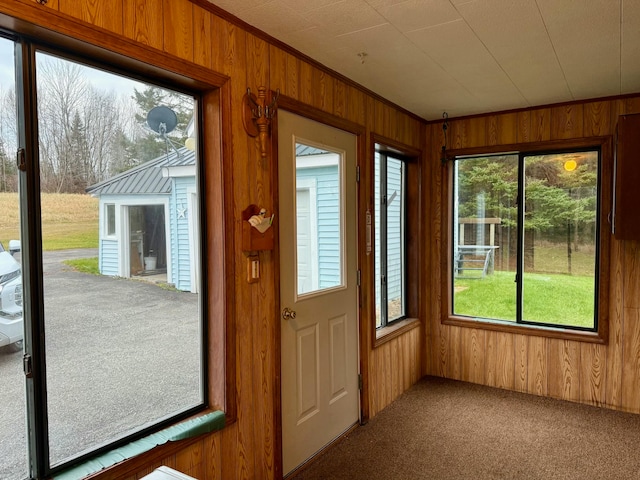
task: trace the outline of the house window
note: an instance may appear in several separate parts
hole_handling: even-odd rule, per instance
[[[375,270],[376,327],[381,328],[405,317],[406,263],[405,220],[406,200],[405,187],[406,181],[405,162],[392,154],[381,151],[376,151],[374,161],[375,249],[374,247]]]
[[[106,228],[106,232],[105,232],[107,236],[115,236],[116,232],[115,208],[115,204],[105,204]]]
[[[193,282],[200,282],[201,258],[207,258],[200,229],[200,164],[197,145],[200,94],[177,85],[170,87],[143,80],[138,72],[114,74],[91,59],[91,65],[50,48],[7,36],[0,39],[0,71],[15,71],[15,76],[0,74],[0,92],[3,109],[0,148],[10,152],[24,147],[26,170],[7,170],[1,199],[9,201],[14,221],[6,236],[22,235],[21,287],[25,295],[12,295],[11,326],[19,325],[20,339],[24,338],[24,361],[22,347],[2,358],[0,402],[9,421],[0,431],[0,456],[3,460],[2,479],[49,478],[68,466],[156,431],[211,406],[206,338],[216,334],[207,324],[205,292]],[[116,202],[126,213],[115,228]],[[8,320],[0,315],[0,329]]]
[[[598,260],[599,256],[601,151],[600,147],[588,149],[459,157],[453,161],[452,196],[453,214],[450,230],[451,313],[456,317],[484,321],[588,331],[598,331]]]

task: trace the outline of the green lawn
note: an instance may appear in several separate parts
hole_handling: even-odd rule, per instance
[[[85,273],[96,275],[100,274],[98,265],[98,257],[94,257],[90,258],[83,258],[63,261],[63,263],[71,267],[75,270],[80,272]]]
[[[568,326],[593,327],[594,315],[594,278],[590,276],[547,274],[526,274],[524,284],[524,320]],[[513,272],[497,272],[482,279],[455,279],[454,313],[474,317],[515,321],[516,291],[515,276]]]

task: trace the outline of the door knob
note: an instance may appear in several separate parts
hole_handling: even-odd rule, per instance
[[[296,317],[296,312],[292,310],[291,310],[287,307],[285,307],[282,312],[282,318],[285,320],[295,319]]]

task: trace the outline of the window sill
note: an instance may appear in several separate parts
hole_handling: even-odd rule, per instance
[[[416,318],[408,318],[395,322],[389,326],[381,328],[376,330],[376,335],[373,347],[375,348],[391,340],[400,336],[409,331],[419,327],[421,324],[420,320]]]
[[[137,440],[118,448],[114,449],[53,476],[57,480],[69,480],[91,476],[122,462],[133,458],[165,444],[174,444],[179,441],[191,439],[200,435],[222,429],[226,424],[226,418],[223,411],[214,411],[203,415],[197,416]]]
[[[448,316],[443,319],[442,324],[467,328],[471,328],[523,335],[552,338],[590,343],[604,344],[608,343],[608,332],[602,330],[597,332],[575,330],[571,329],[546,327],[533,325],[511,324],[504,322],[476,319],[465,317]]]

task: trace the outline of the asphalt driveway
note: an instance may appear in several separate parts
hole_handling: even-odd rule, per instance
[[[168,289],[139,280],[90,275],[77,272],[62,263],[66,259],[97,256],[96,250],[68,250],[44,253],[43,261],[44,275],[48,405],[52,464],[59,462],[86,449],[90,449],[126,432],[131,427],[138,427],[179,409],[198,403],[200,396],[200,380],[198,374],[200,354],[199,348],[198,295]],[[22,369],[22,354],[0,349],[0,479],[23,478],[26,474],[25,381]]]

